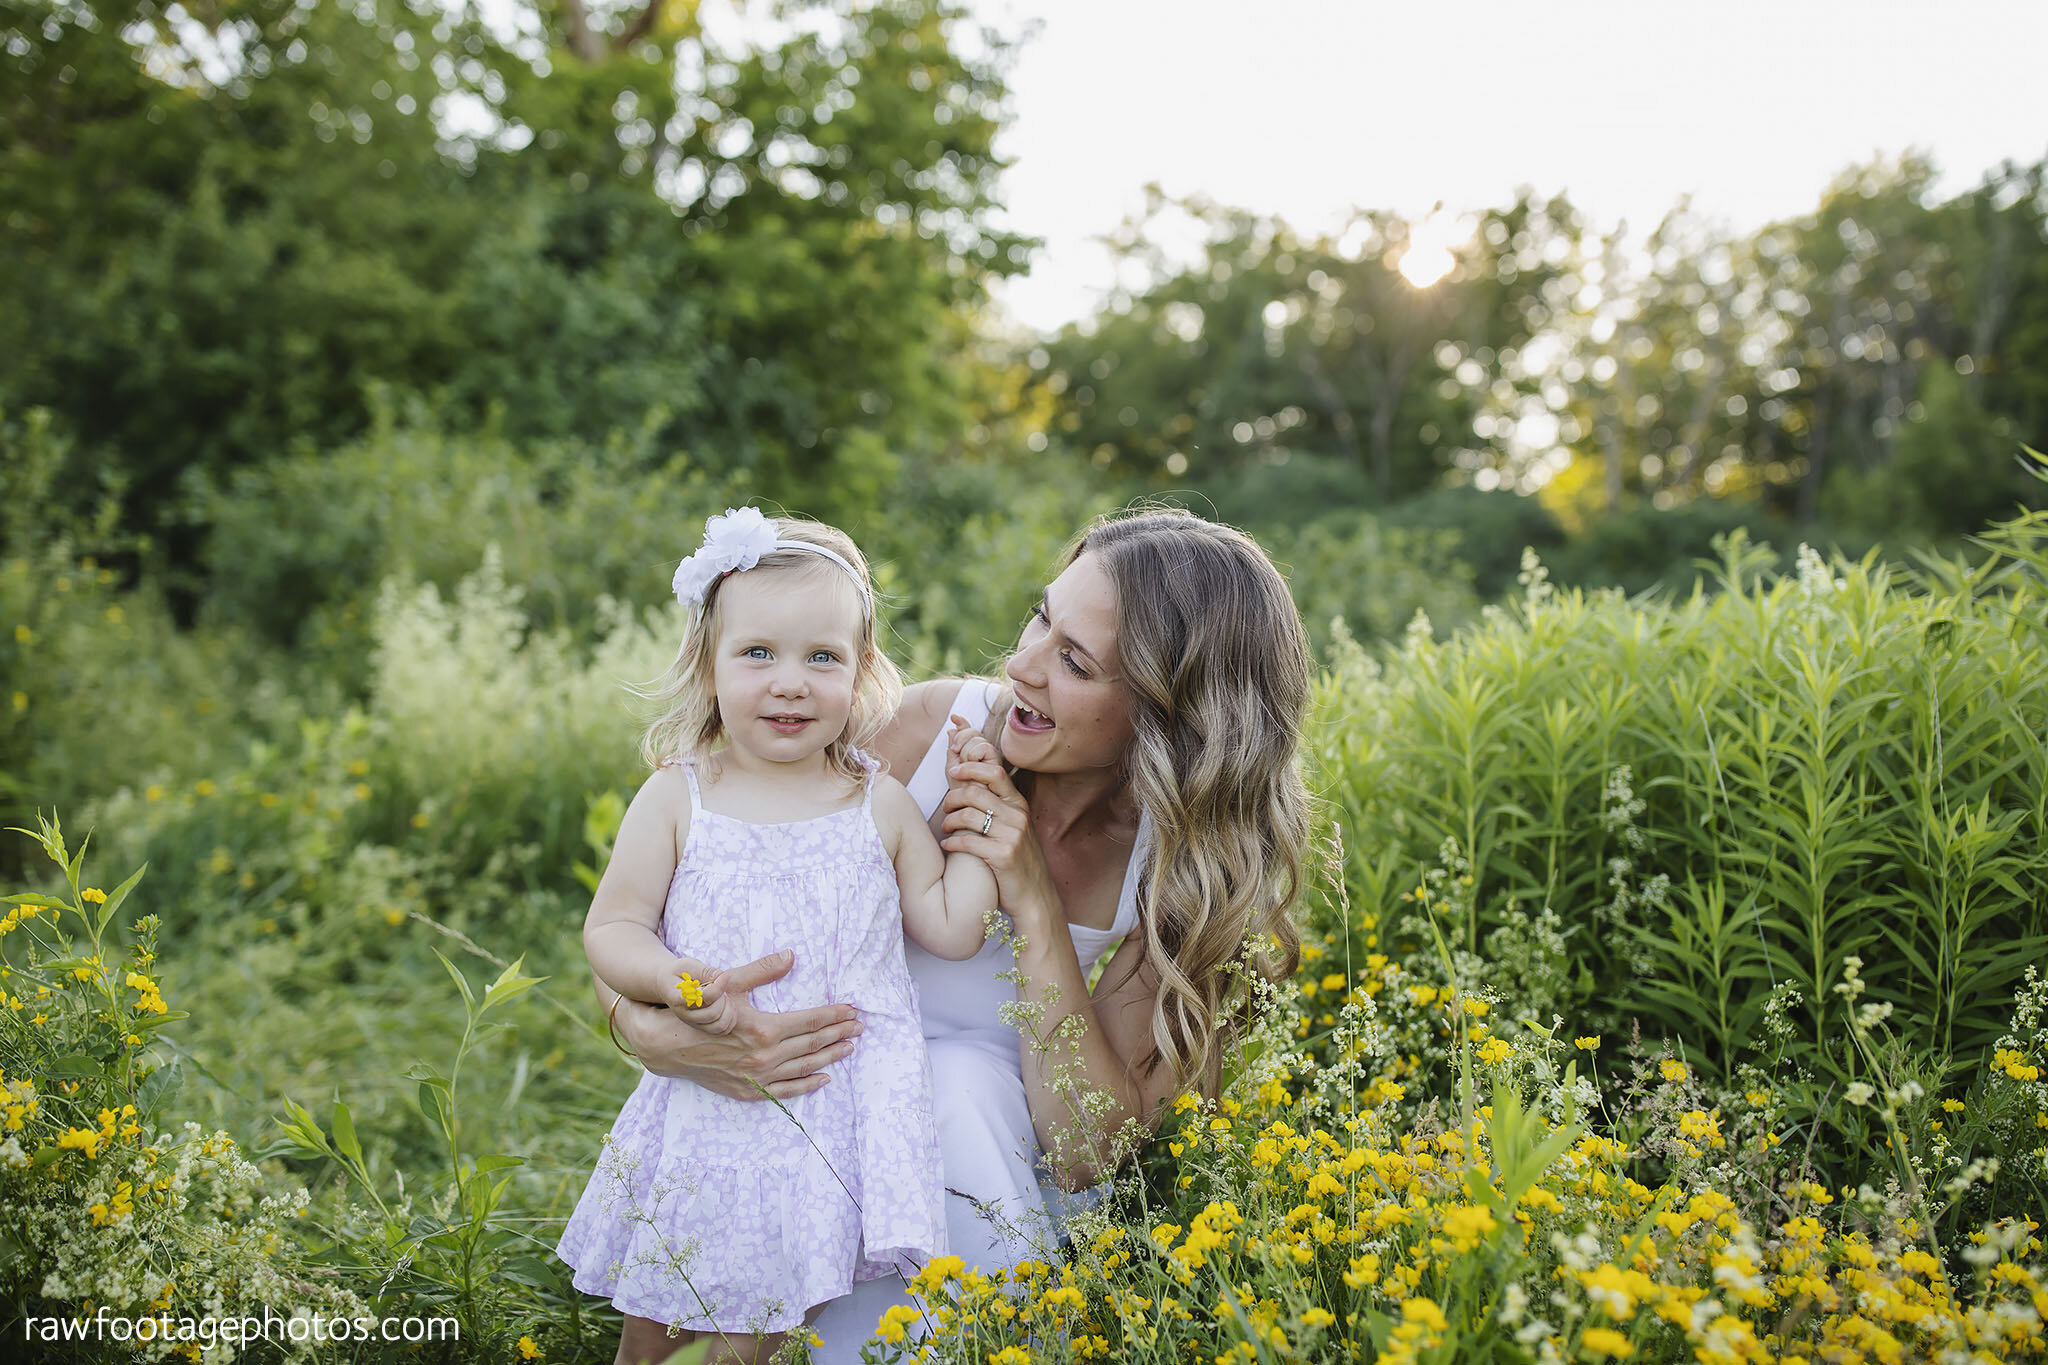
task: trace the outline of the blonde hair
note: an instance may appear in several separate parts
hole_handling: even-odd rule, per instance
[[[1238,963],[1276,982],[1292,974],[1300,959],[1300,937],[1289,910],[1300,890],[1310,830],[1310,801],[1297,759],[1300,730],[1311,679],[1306,635],[1284,580],[1265,553],[1244,533],[1176,508],[1110,515],[1090,525],[1075,541],[1063,564],[1095,554],[1117,593],[1117,657],[1132,700],[1135,735],[1125,763],[1133,793],[1154,827],[1155,842],[1139,893],[1139,921],[1148,962],[1160,983],[1150,1022],[1154,1049],[1142,1064],[1145,1073],[1167,1064],[1178,1090],[1196,1080],[1251,1017],[1250,985]]]
[[[710,749],[725,733],[715,693],[714,662],[721,621],[720,589],[728,574],[712,582],[702,603],[692,612],[676,657],[663,676],[635,693],[652,702],[658,714],[642,736],[640,753],[652,768],[671,758]],[[859,630],[852,705],[847,728],[826,747],[827,766],[854,782],[866,776],[852,752],[871,744],[892,717],[900,701],[903,680],[879,646],[874,612],[866,611]],[[824,523],[784,516],[769,519],[778,539],[805,542],[833,551],[858,573],[858,589],[874,600],[867,563],[850,536]],[[804,550],[778,549],[763,555],[747,573],[802,573],[845,581],[845,571],[828,560]]]

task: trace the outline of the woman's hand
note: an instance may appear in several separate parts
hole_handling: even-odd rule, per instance
[[[619,1001],[613,1019],[644,1067],[657,1074],[683,1079],[734,1099],[751,1100],[767,1096],[784,1099],[816,1090],[831,1079],[822,1069],[848,1056],[863,1028],[852,1005],[839,1004],[785,1013],[761,1011],[750,1005],[750,991],[785,975],[794,964],[794,955],[785,951],[718,974],[722,1009],[730,1011],[731,1030],[714,1035],[690,1024],[679,1013],[628,999]]]
[[[984,859],[996,876],[1002,907],[1014,917],[1027,917],[1057,904],[1043,856],[1030,826],[1029,805],[1014,786],[994,745],[955,715],[955,728],[949,737],[948,790],[942,803],[941,847],[949,852],[966,852]]]

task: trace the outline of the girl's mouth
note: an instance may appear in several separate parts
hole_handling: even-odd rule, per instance
[[[1009,718],[1010,727],[1026,734],[1039,734],[1048,732],[1054,728],[1054,722],[1048,717],[1026,706],[1020,702],[1013,705]]]
[[[811,718],[795,716],[768,716],[763,718],[770,727],[779,733],[787,735],[799,734],[811,722]]]

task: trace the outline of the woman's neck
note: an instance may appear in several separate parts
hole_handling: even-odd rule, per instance
[[[1028,797],[1034,830],[1042,841],[1062,842],[1077,831],[1120,834],[1137,823],[1138,809],[1135,795],[1128,782],[1114,769],[1090,769],[1075,773],[1029,773]]]

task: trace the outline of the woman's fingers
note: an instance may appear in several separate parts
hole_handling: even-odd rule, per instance
[[[963,761],[948,766],[949,785],[977,784],[985,787],[999,799],[1007,803],[1015,802],[1021,805],[1024,801],[1000,763]]]
[[[1021,816],[1028,812],[1028,803],[1012,788],[1006,793],[1000,788],[975,778],[956,778],[949,787],[941,803],[941,809],[948,811],[970,806],[983,810],[1007,808],[1016,812]]]
[[[853,1035],[861,1031],[856,1007],[850,1004],[834,1004],[783,1013],[756,1012],[757,1039],[764,1044],[778,1044],[826,1031],[851,1025]]]
[[[794,953],[784,950],[731,969],[724,974],[726,989],[743,994],[785,976],[794,965]]]
[[[760,1074],[761,1078],[785,1079],[810,1072],[849,1053],[856,1038],[864,1031],[864,1025],[857,1019],[832,1024],[807,1033],[786,1039],[766,1049]]]

